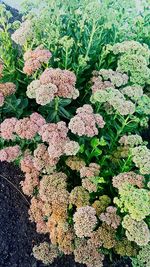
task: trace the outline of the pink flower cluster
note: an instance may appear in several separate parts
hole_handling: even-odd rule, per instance
[[[31,21],[27,19],[27,20],[21,23],[20,28],[17,29],[11,36],[12,40],[16,43],[22,46],[25,45],[28,40],[32,38],[33,34],[32,23]]]
[[[35,80],[30,83],[27,88],[27,92],[26,93],[29,98],[33,99],[35,98],[37,103],[41,105],[45,105],[47,104],[54,99],[55,96],[66,98],[71,98],[76,99],[79,95],[79,91],[75,88],[76,78],[75,74],[73,72],[66,70],[57,69],[49,68],[51,69],[46,69],[43,73],[40,78],[40,80]]]
[[[67,137],[68,129],[65,122],[61,121],[56,124],[54,123],[48,123],[42,126],[39,132],[40,136],[41,135],[43,142],[45,142],[49,143],[48,152],[50,156],[52,159],[56,159],[60,157],[60,156],[64,154],[69,155],[76,155],[79,150],[79,145],[77,142],[73,141],[72,141]]]
[[[94,182],[93,184],[92,178],[98,176],[99,176],[100,170],[100,166],[98,164],[94,163],[91,163],[90,162],[89,167],[83,166],[80,170],[80,177],[85,179],[82,179],[82,184],[83,188],[87,189],[90,192],[96,192],[97,190],[97,186]]]
[[[120,224],[121,220],[120,216],[116,214],[117,210],[117,208],[112,206],[108,206],[110,207],[107,207],[106,212],[102,213],[101,214],[99,217],[101,221],[105,222],[106,224],[111,225],[112,228],[117,229],[117,228]]]
[[[135,185],[140,188],[142,188],[144,184],[144,176],[137,174],[131,171],[131,172],[120,173],[119,175],[113,177],[113,178],[112,182],[114,187],[119,189],[120,188],[126,183],[133,185]]]
[[[40,46],[35,49],[36,50],[27,51],[24,55],[25,64],[23,70],[27,75],[32,75],[34,72],[40,68],[41,68],[42,63],[48,63],[49,58],[50,59],[52,55],[50,51],[42,48],[41,46]]]
[[[69,125],[69,129],[70,129],[72,133],[77,134],[80,136],[85,135],[89,137],[92,137],[98,134],[98,130],[96,126],[103,128],[105,124],[105,123],[101,115],[93,113],[93,109],[91,105],[86,104],[82,107],[78,108],[76,112],[77,114],[70,120]]]
[[[44,118],[39,114],[37,113],[33,113],[29,118],[25,118],[18,120],[15,126],[15,132],[20,138],[25,139],[31,139],[35,137],[35,136],[43,125],[46,123]]]
[[[15,93],[16,89],[16,88],[15,84],[10,82],[5,82],[7,83],[0,83],[0,107],[3,106],[5,98],[6,97],[14,93]]]
[[[25,180],[21,182],[22,189],[25,195],[31,196],[33,193],[35,187],[39,185],[39,174],[38,170],[34,167],[33,158],[31,155],[27,154],[21,161],[21,169],[25,174]]]
[[[0,137],[1,137],[6,140],[14,140],[15,136],[14,134],[15,132],[15,126],[17,122],[17,119],[14,117],[6,119],[0,124]]]
[[[21,151],[19,146],[17,145],[13,146],[11,146],[0,150],[0,161],[4,161],[11,162],[15,160],[21,155]]]

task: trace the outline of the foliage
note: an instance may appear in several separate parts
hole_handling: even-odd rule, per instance
[[[22,189],[25,194],[31,197],[31,204],[29,212],[30,220],[36,223],[37,232],[50,235],[51,245],[45,242],[33,249],[36,258],[46,263],[52,263],[55,258],[63,254],[75,254],[75,260],[90,267],[96,267],[103,266],[104,255],[109,254],[111,259],[115,254],[122,256],[131,256],[135,267],[139,258],[139,265],[147,263],[147,259],[143,262],[144,253],[148,255],[147,249],[150,240],[149,223],[149,197],[150,151],[145,140],[141,136],[143,130],[148,128],[148,122],[150,113],[149,82],[149,61],[150,51],[149,46],[148,1],[142,4],[143,11],[137,15],[137,8],[134,1],[115,1],[111,0],[99,1],[80,0],[50,1],[45,0],[33,3],[25,1],[23,22],[10,23],[11,14],[6,10],[4,5],[0,5],[0,161],[13,162],[21,167],[25,177],[21,184]]]

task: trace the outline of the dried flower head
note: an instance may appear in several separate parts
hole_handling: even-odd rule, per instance
[[[3,139],[8,140],[14,140],[15,138],[15,134],[14,136],[15,130],[15,126],[17,122],[17,119],[12,117],[13,118],[7,119],[5,119],[0,125],[0,135]]]
[[[124,172],[126,173],[121,173],[118,175],[113,177],[113,178],[112,182],[114,187],[119,189],[120,188],[126,183],[133,185],[135,185],[140,188],[142,188],[144,185],[144,180],[145,180],[144,176],[137,174],[134,172]]]
[[[21,154],[21,150],[19,146],[17,145],[13,146],[10,146],[6,148],[0,150],[0,161],[3,161],[12,162],[18,158]]]
[[[34,257],[38,260],[40,260],[45,264],[49,264],[53,263],[54,259],[58,257],[59,253],[58,248],[55,246],[46,242],[43,242],[42,244],[41,242],[39,246],[35,245],[33,248],[33,253]]]
[[[99,200],[95,200],[93,204],[91,205],[95,208],[97,216],[99,217],[100,214],[105,211],[108,206],[110,205],[111,201],[111,200],[107,195],[103,195],[99,197]]]
[[[85,206],[88,206],[89,205],[89,201],[90,197],[88,191],[86,190],[81,186],[76,186],[71,192],[69,198],[69,202],[74,205],[78,207],[77,208]]]
[[[10,95],[15,93],[16,91],[16,85],[14,83],[10,82],[5,82],[7,83],[0,83],[0,93],[2,93],[4,97],[6,97]]]
[[[71,156],[69,157],[68,157],[66,161],[65,161],[67,166],[68,166],[73,170],[80,171],[81,168],[85,166],[85,164],[84,160],[75,156]]]
[[[137,247],[135,243],[128,240],[129,239],[123,238],[122,240],[118,240],[116,243],[115,248],[114,246],[114,251],[121,256],[127,256],[129,257],[138,255],[137,254]]]
[[[117,208],[112,206],[110,206],[106,208],[106,212],[105,213],[101,213],[101,216],[100,214],[99,219],[109,225],[111,225],[112,228],[117,229],[118,226],[120,225],[121,219],[119,215],[117,215]]]

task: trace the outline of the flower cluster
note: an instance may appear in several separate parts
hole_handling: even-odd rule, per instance
[[[114,248],[114,251],[118,253],[117,254],[121,255],[122,256],[127,256],[129,257],[138,255],[137,254],[137,247],[135,243],[128,240],[129,239],[123,238],[122,240],[118,240]]]
[[[94,208],[90,206],[87,206],[83,207],[77,208],[77,210],[74,215],[73,218],[75,225],[74,223],[74,228],[77,236],[80,237],[90,237],[92,232],[96,226],[97,223],[96,212]]]
[[[75,257],[75,261],[81,263],[86,264],[87,267],[102,267],[103,265],[104,255],[98,252],[98,251],[95,246],[90,244],[85,240],[79,239],[81,240],[77,240],[77,241],[76,247],[74,253]]]
[[[134,86],[127,86],[121,89],[121,92],[128,97],[132,99],[130,100],[136,101],[142,97],[143,95],[143,88],[141,86],[137,85],[132,85]]]
[[[97,114],[94,114],[93,111],[92,106],[85,104],[84,106],[77,109],[76,112],[77,116],[76,114],[70,121],[69,124],[69,128],[71,131],[71,132],[80,136],[86,135],[84,136],[92,137],[98,134],[98,130],[96,126],[100,127],[98,128],[103,128],[105,124],[105,123],[101,115]]]
[[[33,248],[33,254],[35,258],[41,261],[45,264],[49,264],[53,263],[54,259],[58,257],[59,253],[57,247],[46,242],[43,242],[42,244],[41,242],[39,246],[35,245]]]
[[[128,212],[132,218],[138,221],[140,221],[149,215],[150,199],[150,195],[148,190],[146,189],[140,188],[136,188],[132,185],[128,184],[124,184],[119,188],[119,192],[120,198],[114,198],[114,203],[115,203],[121,208],[121,212]]]
[[[130,81],[135,84],[143,85],[146,83],[150,83],[150,70],[148,66],[149,64],[149,59],[150,55],[148,46],[144,44],[145,45],[140,44],[139,42],[133,41],[123,41],[125,42],[115,44],[111,47],[109,46],[110,51],[112,51],[116,56],[117,54],[120,56],[118,62],[118,67],[117,69],[118,71],[126,73],[130,75]]]
[[[99,215],[100,220],[104,222],[109,225],[111,225],[112,228],[117,229],[117,228],[120,224],[121,220],[120,216],[116,214],[117,210],[118,209],[112,206],[110,206],[106,208],[106,212],[105,213],[101,213],[100,217]]]
[[[111,201],[111,200],[107,195],[103,195],[99,197],[99,200],[95,200],[93,204],[91,205],[95,208],[97,216],[100,216],[101,213],[105,211],[108,206],[110,205]]]
[[[150,244],[146,244],[148,245],[143,246],[139,252],[136,258],[132,258],[132,263],[134,267],[141,267],[143,266],[148,267],[150,262]]]
[[[27,21],[22,22],[19,28],[19,29],[16,30],[11,36],[12,39],[15,43],[21,45],[19,46],[23,46],[25,45],[27,41],[31,39],[33,35],[32,22],[29,20],[25,20]]]
[[[135,111],[135,104],[130,101],[131,100],[126,100],[125,96],[117,89],[113,88],[108,88],[104,91],[100,90],[94,93],[91,98],[91,102],[93,103],[98,102],[102,104],[108,104],[116,110],[122,115],[124,115],[133,114]],[[111,111],[112,113],[114,112],[112,111]]]
[[[136,168],[137,166],[140,170],[141,174],[149,174],[150,172],[150,150],[145,146],[137,146],[139,147],[132,148],[131,152],[132,154],[134,164],[135,162]]]
[[[137,221],[133,219],[128,215],[126,215],[123,219],[122,225],[126,230],[126,235],[129,241],[133,241],[139,245],[139,246],[143,246],[147,245],[150,240],[150,232],[147,225],[144,221],[145,220]]]
[[[113,177],[112,182],[114,187],[118,189],[122,187],[123,187],[124,184],[128,184],[137,186],[138,188],[142,188],[144,185],[144,180],[145,180],[144,176],[137,174],[136,173],[131,171],[131,172],[120,173],[119,175]]]
[[[80,176],[82,179],[82,186],[90,192],[95,192],[97,191],[97,187],[92,180],[94,177],[99,176],[100,168],[101,167],[97,164],[95,163],[91,163],[90,162],[89,167],[85,167],[85,166],[80,169]]]
[[[55,69],[49,68],[51,69],[46,69],[41,75],[39,80],[35,80],[30,83],[27,88],[27,92],[26,93],[29,98],[35,98],[37,103],[41,105],[45,105],[47,104],[54,99],[55,96],[66,98],[71,98],[76,99],[79,95],[79,91],[75,88],[76,78],[75,74],[72,72],[67,70]]]
[[[7,83],[0,83],[0,107],[3,106],[5,98],[10,95],[14,94],[16,91],[16,86],[15,84],[10,82],[5,82]]]
[[[17,122],[17,119],[15,117],[11,117],[13,118],[5,119],[0,125],[0,135],[3,139],[8,140],[14,140],[15,138],[15,134],[14,136],[15,130],[15,126]]]
[[[35,49],[36,50],[31,50],[27,51],[24,55],[24,60],[25,62],[23,70],[25,74],[30,75],[31,75],[37,70],[41,68],[43,62],[44,63],[48,63],[48,61],[51,57],[52,56],[50,51],[42,48],[41,46],[40,46]]]
[[[33,158],[30,154],[27,153],[23,158],[21,161],[21,169],[25,174],[25,180],[21,182],[22,189],[25,195],[31,196],[33,194],[34,190],[39,184],[39,171],[34,167]]]
[[[67,166],[68,166],[73,170],[80,171],[81,168],[85,166],[85,164],[84,160],[81,159],[75,156],[71,156],[73,157],[68,157],[66,161],[65,162]]]
[[[76,155],[79,150],[79,145],[77,142],[73,141],[72,141],[67,137],[68,129],[65,123],[61,121],[56,124],[54,123],[48,123],[43,125],[40,130],[39,133],[41,135],[43,142],[47,142],[49,144],[48,151],[49,154],[52,159],[56,159],[60,157],[60,156],[64,154],[69,155]]]
[[[19,146],[17,145],[13,146],[10,146],[6,148],[0,150],[0,161],[4,161],[11,162],[17,159],[21,154],[21,150]]]
[[[69,202],[77,207],[77,208],[87,206],[89,205],[90,196],[87,190],[85,189],[81,186],[76,186],[71,192],[69,198]]]
[[[126,146],[132,147],[137,146],[143,144],[143,141],[141,136],[136,134],[134,135],[128,135],[128,136],[126,135],[122,136],[119,141],[120,144]]]

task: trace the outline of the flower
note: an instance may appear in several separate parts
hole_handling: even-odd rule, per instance
[[[67,166],[68,166],[73,170],[80,171],[81,168],[85,166],[85,163],[83,159],[82,161],[82,159],[75,156],[70,157],[72,156],[68,157],[66,161],[65,162]]]
[[[0,125],[0,135],[3,139],[8,140],[14,140],[15,138],[15,134],[14,136],[15,130],[15,126],[17,122],[17,119],[13,117],[9,119],[5,119]]]
[[[2,92],[0,92],[0,107],[2,107],[4,103],[4,99],[5,100]]]
[[[112,182],[114,187],[119,189],[120,188],[126,183],[133,185],[135,185],[140,188],[142,188],[144,185],[144,176],[137,174],[131,171],[131,172],[120,173],[119,175],[113,177],[113,178]]]
[[[127,256],[129,257],[138,255],[137,254],[137,247],[135,243],[128,240],[129,239],[123,238],[124,239],[120,240],[117,241],[115,246],[114,249],[116,253],[122,256]]]
[[[45,105],[52,101],[54,99],[56,92],[57,94],[58,89],[55,84],[50,83],[45,85],[41,85],[36,89],[35,93],[36,97],[34,98],[36,98],[36,102],[41,105]]]
[[[33,254],[36,259],[40,260],[45,264],[49,264],[53,263],[54,259],[58,257],[59,252],[57,247],[53,245],[46,242],[43,242],[42,244],[41,242],[39,246],[35,245],[33,248]]]
[[[89,205],[89,201],[90,197],[88,191],[86,190],[81,186],[77,186],[70,192],[69,201],[70,203],[76,206],[77,206],[77,208],[85,206],[88,206]]]
[[[64,153],[67,155],[76,155],[78,152],[80,148],[79,144],[77,142],[73,141],[67,141],[64,147]]]
[[[116,196],[114,199],[114,203],[115,203],[121,208],[121,212],[127,212],[130,214],[131,218],[136,220],[139,221],[140,221],[149,215],[150,199],[150,195],[148,190],[147,189],[135,188],[133,185],[125,183],[119,189],[119,193],[120,197],[117,198]]]
[[[11,36],[12,40],[16,43],[22,46],[25,45],[28,40],[32,38],[33,34],[32,23],[30,20],[25,20],[27,21],[22,22],[19,29],[16,30]]]
[[[122,89],[121,90],[122,93],[130,98],[135,101],[136,101],[142,97],[143,95],[143,88],[141,86],[137,85],[132,85],[134,86],[127,86]]]
[[[150,258],[150,244],[146,244],[148,245],[141,247],[141,249],[136,257],[137,258],[132,258],[132,262],[133,266],[141,267],[143,266],[147,267],[149,266]]]
[[[51,83],[58,87],[57,96],[65,98],[71,98],[76,99],[79,95],[79,91],[75,88],[76,78],[75,74],[72,72],[68,70],[62,70],[58,68],[56,69],[51,68],[47,68],[42,74],[40,78],[40,81],[42,85],[45,85]]]
[[[119,216],[116,214],[117,210],[117,208],[112,206],[110,206],[106,208],[106,212],[105,213],[101,213],[101,216],[100,214],[99,219],[109,225],[111,225],[112,228],[117,229],[117,228],[120,224],[121,220],[120,216]]]
[[[25,64],[23,70],[27,75],[31,75],[42,66],[42,63],[48,63],[48,61],[51,57],[52,55],[50,51],[42,48],[41,45],[34,50],[30,50],[26,52],[25,52],[24,56]]]
[[[141,174],[150,174],[150,150],[145,146],[137,146],[139,147],[135,147],[131,149],[132,159],[136,166],[137,167],[140,169]]]
[[[18,120],[15,126],[15,131],[18,136],[23,139],[31,139],[35,137],[35,136],[38,132],[39,128],[37,124],[33,122],[30,118],[25,118]]]
[[[103,212],[104,212],[111,202],[111,200],[107,195],[103,195],[99,197],[99,200],[95,200],[93,204],[91,205],[95,208],[96,212],[97,216],[98,216]]]
[[[74,224],[74,228],[77,236],[80,237],[90,237],[91,234],[95,227],[97,223],[96,212],[94,208],[89,206],[84,206],[86,207],[82,207],[78,208],[73,217]]]
[[[3,161],[12,162],[18,158],[21,154],[21,151],[19,146],[17,145],[13,146],[10,146],[6,148],[0,150],[0,161]]]
[[[91,106],[87,104],[86,104],[82,107],[77,109],[76,113],[78,113],[70,120],[69,124],[69,128],[72,133],[80,135],[78,136],[86,135],[89,137],[93,137],[93,136],[98,134],[98,130],[96,126],[97,125],[99,126],[97,127],[103,128],[105,124],[101,115],[92,113],[94,112]]]
[[[128,215],[126,215],[123,219],[122,225],[126,230],[126,235],[129,241],[133,241],[139,245],[139,246],[143,246],[147,245],[150,240],[150,232],[147,225],[144,221],[145,220],[137,221],[133,219]]]
[[[16,85],[15,84],[10,82],[5,82],[7,83],[0,83],[0,93],[3,94],[4,97],[6,97],[10,95],[15,93],[16,91]]]
[[[126,146],[132,147],[140,145],[143,143],[142,137],[140,135],[136,134],[134,135],[128,135],[128,136],[126,135],[122,136],[119,141],[120,144]]]

